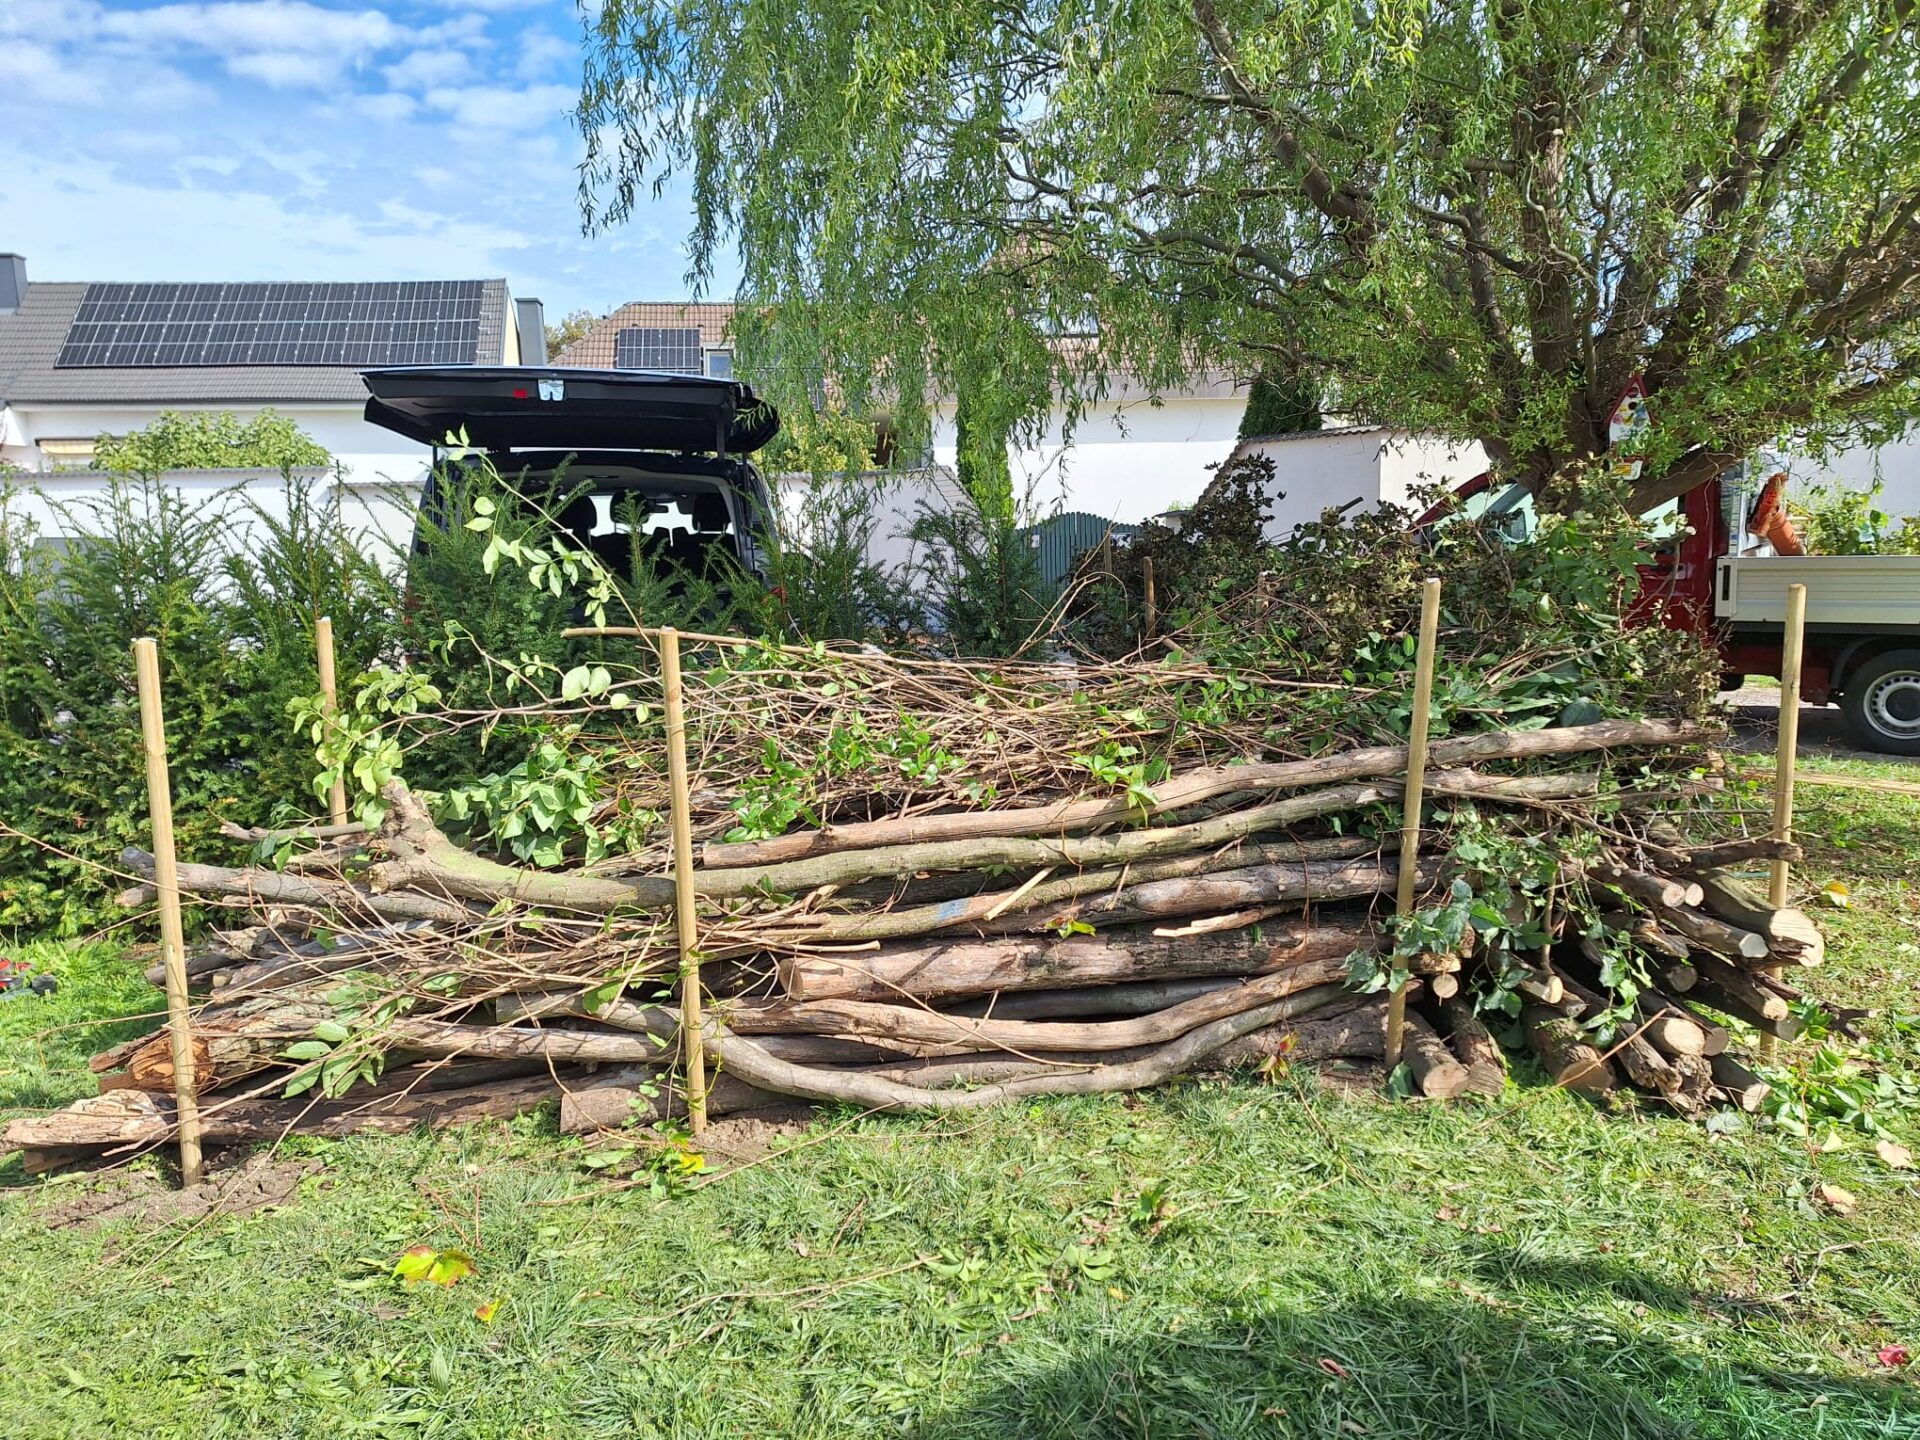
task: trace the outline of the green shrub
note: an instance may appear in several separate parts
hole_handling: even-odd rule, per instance
[[[97,438],[91,468],[115,473],[152,475],[182,469],[259,468],[284,470],[332,465],[333,457],[289,418],[267,408],[245,423],[229,412],[163,412],[145,428],[120,436],[104,433]]]
[[[329,513],[303,488],[290,489],[291,518],[281,523],[252,512],[253,528],[239,536],[232,498],[210,506],[194,504],[151,479],[115,475],[100,494],[63,510],[62,527],[71,538],[63,555],[36,544],[15,492],[0,491],[0,821],[0,928],[74,934],[118,917],[109,897],[121,886],[119,852],[150,844],[131,645],[141,635],[158,641],[178,839],[183,855],[222,855],[232,847],[216,837],[221,820],[261,824],[281,812],[309,813],[309,760],[289,737],[286,702],[317,687],[311,618],[321,611],[337,617],[340,665],[347,674],[391,649],[392,588]]]
[[[1877,481],[1864,492],[1839,485],[1810,487],[1803,501],[1789,503],[1789,511],[1810,553],[1822,555],[1920,554],[1920,515],[1897,521],[1876,504],[1884,486]]]

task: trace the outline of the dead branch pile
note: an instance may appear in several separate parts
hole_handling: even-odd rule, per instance
[[[1404,1055],[1413,1084],[1434,1098],[1501,1087],[1508,1041],[1531,1049],[1556,1083],[1600,1095],[1622,1084],[1690,1114],[1726,1098],[1754,1106],[1765,1088],[1727,1053],[1726,1016],[1773,1036],[1795,1034],[1802,996],[1773,970],[1820,963],[1821,936],[1800,912],[1773,908],[1733,872],[1792,850],[1772,840],[1696,841],[1661,816],[1700,795],[1707,727],[1668,719],[1481,731],[1434,742],[1417,888],[1426,929],[1393,923],[1399,797],[1408,755],[1398,744],[1274,742],[1270,719],[1197,725],[1161,750],[1177,764],[1149,787],[1087,789],[1075,688],[961,704],[925,669],[879,662],[856,715],[909,715],[956,760],[942,773],[890,783],[848,772],[808,795],[808,823],[756,840],[720,838],[744,791],[765,780],[744,744],[696,746],[692,786],[706,821],[693,875],[712,1115],[789,1095],[883,1110],[969,1109],[1017,1097],[1135,1090],[1199,1069],[1383,1057],[1387,983],[1403,976],[1412,999]],[[190,1032],[209,1143],[447,1123],[515,1113],[560,1096],[563,1129],[581,1131],[684,1114],[673,877],[650,840],[615,863],[532,868],[450,838],[421,797],[392,781],[379,828],[316,828],[281,866],[182,864],[181,889],[222,921],[188,959],[203,995]],[[96,1056],[102,1094],[5,1130],[35,1168],[159,1145],[173,1130],[173,1059],[164,1031]],[[836,695],[734,667],[712,689],[695,685],[694,734],[735,736],[824,725]],[[1463,816],[1525,838],[1554,865],[1531,914],[1479,915],[1473,860],[1453,839]],[[1153,686],[1139,687],[1140,737],[1167,733]],[[639,789],[658,784],[652,763],[629,767]],[[152,874],[152,857],[130,850],[127,866]]]

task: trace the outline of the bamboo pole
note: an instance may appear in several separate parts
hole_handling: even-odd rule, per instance
[[[182,922],[157,646],[150,637],[133,642],[155,861],[154,881],[157,892],[182,1181],[187,1188],[199,1184],[202,1175],[201,1128],[195,1091],[196,1082]]]
[[[695,1136],[705,1130],[707,1093],[701,985],[697,943],[689,786],[678,630],[664,626],[659,632],[669,768],[676,926],[682,977],[682,1032],[685,1049],[685,1082],[690,1128]]]
[[[338,699],[333,629],[330,617],[320,616],[315,621],[315,639],[318,676],[326,720],[331,725],[338,710]],[[329,793],[329,811],[331,824],[338,826],[346,824],[348,819],[344,776],[332,781]]]
[[[1805,615],[1807,594],[1805,584],[1792,584],[1787,589],[1787,611],[1783,631],[1774,805],[1772,834],[1776,840],[1791,841],[1792,832]],[[1769,903],[1776,910],[1787,906],[1790,864],[1782,858],[1770,862]],[[1770,1059],[1778,1044],[1772,1035],[1763,1035],[1760,1047],[1762,1056]],[[1779,975],[1783,967],[1772,966],[1768,973]]]
[[[1403,802],[1403,819],[1395,913],[1404,918],[1414,910],[1432,687],[1437,637],[1441,583],[1437,577],[1428,577],[1423,584],[1406,779]],[[1406,986],[1396,985],[1390,998],[1387,1018],[1385,1062],[1390,1073],[1399,1062],[1402,1054],[1406,1017]]]

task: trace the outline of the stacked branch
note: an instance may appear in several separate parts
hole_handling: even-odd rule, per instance
[[[972,1108],[1022,1096],[1137,1090],[1201,1069],[1383,1059],[1387,976],[1402,977],[1413,1001],[1404,1052],[1413,1086],[1434,1099],[1500,1089],[1509,1043],[1531,1050],[1555,1083],[1600,1095],[1625,1082],[1685,1112],[1724,1096],[1752,1104],[1758,1081],[1722,1053],[1726,1034],[1695,1006],[1790,1036],[1799,999],[1770,968],[1819,963],[1820,937],[1803,915],[1768,907],[1731,867],[1793,853],[1766,841],[1696,846],[1646,821],[1645,770],[1695,768],[1705,729],[1667,720],[1466,734],[1435,742],[1426,787],[1436,807],[1472,808],[1561,852],[1563,901],[1547,948],[1520,956],[1475,941],[1409,946],[1392,921],[1404,746],[1359,743],[1296,759],[1209,732],[1174,747],[1195,761],[1148,787],[1091,793],[1042,753],[1074,707],[1070,691],[1033,708],[989,806],[835,781],[833,820],[754,840],[708,839],[694,871],[713,1114],[787,1095],[893,1111]],[[670,1115],[682,1106],[673,877],[643,849],[615,864],[531,868],[446,833],[420,799],[395,781],[377,830],[328,834],[294,867],[181,865],[182,888],[217,918],[188,968],[204,992],[191,1031],[208,1139],[235,1142],[299,1130],[331,1135],[512,1113],[557,1097],[570,1130]],[[6,1130],[38,1167],[161,1144],[172,1129],[172,1055],[164,1031],[96,1056],[102,1095]],[[888,705],[925,704],[927,733],[963,734],[932,667],[876,667]],[[752,700],[769,726],[831,701],[803,686],[747,685],[737,666],[702,703]],[[1462,867],[1435,823],[1416,857],[1418,903],[1447,905]],[[708,814],[732,814],[752,775],[711,755],[694,785]],[[152,858],[130,850],[127,868],[151,875]]]

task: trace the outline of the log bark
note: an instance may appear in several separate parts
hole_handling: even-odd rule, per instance
[[[1606,928],[1617,933],[1625,933],[1635,945],[1653,955],[1679,962],[1687,960],[1690,952],[1684,942],[1661,928],[1650,916],[1619,911],[1609,910],[1600,912],[1599,919]]]
[[[1064,938],[1032,937],[887,946],[864,953],[786,957],[777,967],[782,988],[791,1000],[912,998],[930,1000],[1008,992],[1070,989],[1147,980],[1254,975],[1377,948],[1379,936],[1368,924],[1276,925],[1258,934],[1242,931],[1173,941],[1134,930]]]
[[[358,1089],[337,1100],[275,1099],[215,1100],[200,1113],[204,1141],[220,1144],[276,1139],[292,1128],[302,1133],[334,1138],[361,1132],[403,1133],[423,1125],[439,1128],[489,1118],[510,1118],[553,1098],[557,1090],[555,1077],[543,1067],[535,1073],[469,1087],[434,1090],[388,1082],[370,1089]],[[175,1128],[172,1098],[125,1088],[77,1101],[57,1113],[15,1119],[0,1134],[0,1149],[69,1149],[80,1151],[143,1149],[169,1141]]]
[[[702,865],[712,869],[767,865],[849,850],[950,841],[1063,833],[1138,815],[1124,796],[1062,801],[1050,805],[857,823],[745,844],[704,846]],[[1152,813],[1174,811],[1239,791],[1273,791],[1395,775],[1407,768],[1405,746],[1362,748],[1307,760],[1226,766],[1179,775],[1155,787]],[[1440,740],[1429,746],[1429,762],[1437,768],[1486,760],[1574,754],[1614,748],[1676,746],[1712,737],[1709,727],[1666,721],[1608,721],[1588,726],[1520,732],[1492,732]]]
[[[1161,981],[1121,982],[1094,988],[998,994],[943,1004],[942,1011],[954,1015],[1030,1020],[1075,1019],[1146,1014],[1239,984],[1238,977],[1224,976]]]
[[[466,906],[433,894],[385,894],[345,881],[322,881],[254,867],[234,869],[182,862],[178,865],[180,884],[183,893],[236,897],[252,902],[303,906],[345,916],[364,915],[403,920],[435,920],[450,923],[470,923],[482,917]],[[151,875],[154,869],[153,857],[145,851],[130,848],[122,852],[122,864],[135,873]]]
[[[1622,1022],[1623,1027],[1606,1049],[1633,1085],[1663,1096],[1672,1096],[1681,1089],[1681,1077],[1646,1035],[1637,1014]],[[1598,1016],[1614,1008],[1609,999],[1568,976],[1565,983],[1592,1015]]]
[[[1397,784],[1380,782],[1321,790],[1189,825],[1126,831],[1110,835],[1059,838],[993,837],[841,851],[775,864],[698,872],[695,893],[712,900],[761,894],[799,894],[826,887],[947,870],[1036,869],[1051,866],[1101,868],[1146,862],[1220,847],[1311,818],[1367,805],[1399,793]],[[392,781],[382,791],[391,812],[377,843],[391,858],[370,867],[374,888],[384,892],[414,890],[491,903],[506,900],[584,914],[670,907],[674,890],[670,876],[601,876],[579,872],[538,870],[502,864],[456,846],[437,829],[424,807],[400,781]]]
[[[966,1091],[922,1090],[874,1075],[835,1072],[788,1064],[771,1056],[759,1045],[727,1031],[716,1019],[707,1021],[708,1047],[731,1073],[761,1088],[809,1099],[848,1102],[880,1110],[946,1112],[978,1109],[1031,1095],[1112,1093],[1157,1085],[1193,1067],[1233,1039],[1339,1000],[1345,992],[1335,985],[1313,989],[1200,1027],[1138,1059],[1080,1072],[1009,1080]]]
[[[1566,868],[1581,872],[1594,881],[1649,905],[1663,907],[1698,906],[1704,894],[1699,882],[1681,881],[1607,862],[1594,862],[1583,865],[1569,864]]]
[[[1706,1028],[1696,1019],[1663,998],[1651,992],[1643,992],[1636,1000],[1636,1009],[1644,1028],[1643,1032],[1648,1041],[1669,1059],[1683,1055],[1705,1056],[1708,1052],[1709,1040]]]
[[[1712,1057],[1709,1062],[1712,1081],[1738,1109],[1750,1113],[1756,1113],[1761,1110],[1772,1088],[1744,1065],[1724,1054]]]
[[[1405,1015],[1402,1054],[1423,1094],[1432,1098],[1447,1099],[1455,1097],[1467,1089],[1470,1079],[1468,1068],[1456,1059],[1420,1013],[1410,1010]]]
[[[1506,1062],[1501,1047],[1475,1012],[1470,1002],[1456,997],[1447,1001],[1441,1008],[1442,1021],[1454,1054],[1469,1072],[1466,1088],[1471,1093],[1497,1095],[1505,1088]]]
[[[1763,936],[1730,924],[1703,911],[1689,907],[1663,907],[1656,909],[1656,915],[1663,926],[1676,932],[1695,945],[1718,954],[1750,960],[1764,960],[1769,954],[1769,943]]]
[[[1823,963],[1825,956],[1824,936],[1806,912],[1790,907],[1772,908],[1765,895],[1725,871],[1704,871],[1700,877],[1706,910],[1730,924],[1760,934],[1768,943],[1770,959],[1812,967]]]
[[[1026,914],[1011,922],[1023,929],[1057,928],[1072,922],[1100,925],[1122,924],[1289,901],[1333,902],[1395,892],[1399,871],[1395,862],[1358,860],[1343,862],[1310,862],[1302,865],[1262,866],[1146,883],[1084,899],[1053,910]],[[1438,880],[1442,870],[1438,861],[1421,862],[1416,891],[1426,893]]]
[[[1784,1040],[1796,1038],[1804,1028],[1803,1023],[1793,1016],[1788,1001],[1770,988],[1758,977],[1716,956],[1702,954],[1697,961],[1701,979],[1693,994],[1706,1004]]]
[[[1616,1082],[1612,1067],[1587,1040],[1575,1022],[1551,1007],[1532,1005],[1523,1009],[1521,1021],[1529,1046],[1542,1062],[1552,1083],[1556,1086],[1595,1096],[1610,1093]]]
[[[1227,1043],[1208,1060],[1209,1066],[1227,1069],[1281,1062],[1289,1065],[1314,1063],[1337,1059],[1382,1060],[1385,1053],[1386,997],[1366,997],[1358,1003],[1344,1008],[1329,1006],[1338,1013],[1317,1012],[1303,1020],[1272,1025]]]
[[[1803,849],[1799,845],[1769,837],[1754,837],[1691,847],[1676,847],[1672,861],[1681,869],[1694,873],[1759,861],[1785,860],[1791,864],[1801,863],[1805,858]]]
[[[1020,1054],[1054,1051],[1106,1051],[1165,1043],[1200,1026],[1317,986],[1342,984],[1348,976],[1344,956],[1300,963],[1144,1016],[1106,1021],[1038,1021],[963,1017],[905,1005],[845,1000],[738,1002],[720,1008],[721,1017],[731,1032],[743,1035],[825,1035],[869,1041],[904,1053],[928,1056],[999,1050]]]
[[[1377,850],[1377,845],[1337,839],[1279,845],[1243,842],[1222,849],[1110,869],[1091,870],[1047,880],[1035,885],[1001,889],[937,903],[873,912],[816,915],[788,922],[763,935],[772,944],[786,941],[835,944],[912,939],[943,930],[1012,931],[1046,923],[1062,903],[1086,895],[1111,893],[1132,885],[1171,880],[1249,865],[1297,865],[1301,860],[1347,858]]]

